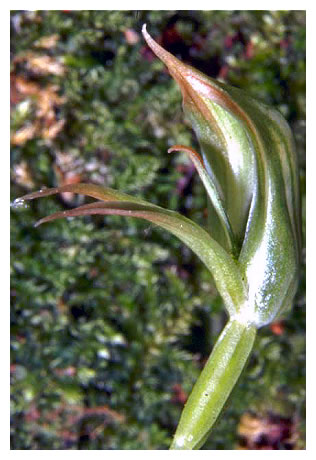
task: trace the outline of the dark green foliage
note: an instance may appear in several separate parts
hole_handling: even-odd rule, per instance
[[[133,219],[101,216],[61,220],[33,228],[35,221],[51,212],[80,204],[80,197],[61,196],[31,202],[27,209],[13,209],[11,230],[12,386],[12,449],[168,449],[185,400],[226,320],[208,272],[191,252],[175,238],[149,224]],[[164,46],[186,62],[213,76],[245,89],[282,111],[292,126],[298,149],[304,210],[305,157],[305,13],[301,11],[72,11],[11,12],[12,50],[12,148],[11,153],[12,199],[44,186],[53,187],[73,178],[100,184],[142,197],[167,208],[177,210],[199,223],[205,219],[206,198],[197,176],[184,156],[168,155],[166,150],[174,143],[196,146],[191,130],[183,119],[180,92],[162,65],[149,51],[139,34],[144,21],[153,37],[160,37]],[[262,415],[268,411],[292,418],[300,435],[295,448],[304,449],[305,334],[304,295],[304,267],[295,307],[286,315],[284,323],[260,331],[248,367],[204,449],[234,449],[237,445],[237,426],[241,415],[248,410]],[[50,57],[61,72],[39,71],[32,60],[33,55]],[[45,94],[51,102],[52,112],[40,110],[41,95],[54,85],[55,89]],[[39,40],[55,34],[59,36],[50,48],[40,47]],[[27,126],[36,127],[28,138],[16,139],[16,133]],[[61,119],[64,123],[53,135],[53,130]],[[27,90],[21,91],[21,78]],[[32,93],[30,84],[37,85]]]

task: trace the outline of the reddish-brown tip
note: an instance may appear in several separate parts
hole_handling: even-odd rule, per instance
[[[217,87],[215,82],[204,75],[200,72],[188,65],[183,63],[173,55],[167,51],[152,38],[147,31],[145,23],[142,28],[142,33],[148,45],[156,55],[168,68],[171,75],[179,85],[182,93],[184,106],[187,106],[190,111],[197,110],[216,130],[216,123],[210,111],[206,106],[202,98],[208,98],[216,102],[221,103],[221,90]]]
[[[169,71],[175,80],[179,83],[181,88],[181,80],[183,80],[181,73],[182,70],[182,74],[187,66],[174,56],[166,50],[153,39],[147,31],[146,24],[144,24],[142,28],[142,33],[146,42],[155,55],[167,66]]]
[[[203,160],[201,156],[195,150],[190,147],[189,147],[182,145],[174,145],[168,149],[168,153],[176,152],[177,151],[181,151],[187,153],[193,162],[194,162],[194,159],[198,161],[201,165],[204,169],[205,168]]]

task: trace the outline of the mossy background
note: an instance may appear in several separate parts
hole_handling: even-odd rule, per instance
[[[226,319],[222,306],[207,271],[195,256],[175,238],[157,228],[136,219],[100,216],[62,220],[34,228],[36,220],[58,209],[69,208],[81,202],[81,198],[66,194],[33,202],[25,209],[12,209],[11,244],[11,382],[11,449],[168,449],[184,403]],[[184,61],[212,76],[244,89],[282,112],[293,129],[299,157],[303,216],[305,204],[305,11],[70,11],[11,11],[11,155],[12,199],[44,186],[49,187],[77,181],[94,182],[134,194],[165,207],[179,211],[201,224],[205,219],[206,197],[198,178],[187,159],[181,155],[167,155],[167,150],[173,143],[197,146],[190,126],[183,118],[180,92],[164,67],[150,52],[140,34],[142,24],[146,22],[151,35]],[[204,449],[270,448],[277,449],[305,449],[305,294],[304,255],[302,251],[302,276],[295,304],[282,321],[261,329],[249,364]],[[249,448],[249,439],[255,436],[253,427],[240,429],[240,418],[249,412],[259,420],[267,432]],[[268,414],[290,429],[272,441],[264,421]]]

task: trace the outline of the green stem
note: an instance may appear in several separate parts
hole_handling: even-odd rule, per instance
[[[242,324],[235,320],[230,320],[226,325],[215,345],[213,350],[204,368],[193,389],[185,406],[170,449],[199,449],[205,442],[209,434],[211,429],[236,383],[247,361],[247,359],[252,349],[256,334],[256,330],[255,326]]]

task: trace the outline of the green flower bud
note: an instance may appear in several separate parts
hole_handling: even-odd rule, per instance
[[[143,34],[148,44],[155,54],[166,64],[172,76],[180,86],[183,98],[183,106],[185,114],[190,121],[200,144],[204,166],[213,190],[209,195],[209,234],[237,260],[248,290],[247,301],[238,312],[239,318],[243,323],[248,322],[259,327],[271,322],[286,306],[291,304],[297,286],[300,237],[300,218],[297,162],[292,134],[286,122],[279,112],[254,99],[244,92],[210,78],[180,61],[155,42],[143,26]],[[185,146],[182,150],[189,150]]]

